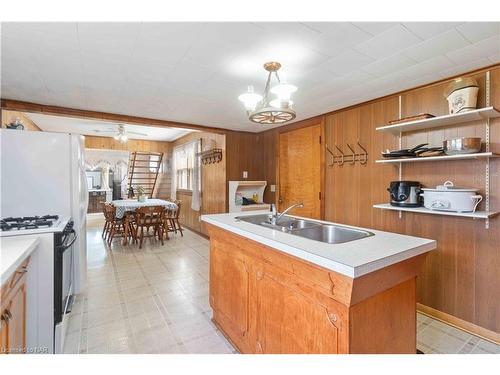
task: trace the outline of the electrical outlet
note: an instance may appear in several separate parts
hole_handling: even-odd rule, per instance
[[[276,185],[270,185],[270,190],[271,192],[275,192],[276,190]]]
[[[243,171],[243,177],[244,179],[248,178],[248,171]]]

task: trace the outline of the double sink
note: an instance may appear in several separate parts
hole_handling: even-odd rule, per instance
[[[269,228],[305,238],[331,244],[339,244],[357,240],[375,235],[373,233],[363,230],[346,227],[340,225],[323,223],[315,221],[302,219],[286,216],[281,217],[276,224],[272,224],[269,215],[263,214],[255,215],[241,216],[234,218],[238,221],[242,221]]]

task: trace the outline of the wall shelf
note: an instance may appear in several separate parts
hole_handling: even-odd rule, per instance
[[[454,155],[434,156],[426,157],[404,158],[392,158],[376,160],[375,162],[378,163],[396,164],[399,163],[420,162],[435,161],[446,161],[455,160],[470,159],[493,158],[500,157],[500,154],[489,152],[482,152],[484,153],[464,154]]]
[[[419,213],[424,214],[428,214],[450,216],[465,217],[479,219],[487,219],[495,216],[499,214],[499,212],[485,211],[465,212],[459,213],[461,212],[441,211],[431,210],[424,207],[401,207],[393,206],[388,203],[383,204],[377,204],[372,206],[375,208],[388,210]]]
[[[414,121],[412,121],[379,127],[376,128],[377,131],[388,131],[394,134],[398,134],[401,132],[405,132],[450,126],[459,126],[473,121],[482,120],[500,117],[500,111],[491,106],[474,110],[456,114],[452,114]]]

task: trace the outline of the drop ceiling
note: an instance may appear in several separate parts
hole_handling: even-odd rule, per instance
[[[333,110],[500,62],[500,23],[460,23],[426,22],[393,23],[381,22],[355,23],[324,22],[318,23],[199,23],[3,23],[1,33],[1,96],[6,98],[51,105],[131,115],[253,132],[265,130],[270,126],[249,123],[238,97],[250,83],[261,92],[266,76],[261,64],[275,59],[283,64],[282,76],[300,88],[294,97],[297,121]]]
[[[118,123],[93,120],[55,116],[31,113],[25,113],[41,130],[51,132],[58,132],[79,134],[93,136],[112,137],[118,133]],[[122,123],[129,139],[134,139],[154,141],[173,141],[193,131],[184,129],[147,126]]]

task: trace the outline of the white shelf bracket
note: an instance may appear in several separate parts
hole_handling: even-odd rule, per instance
[[[401,120],[402,116],[402,97],[403,96],[399,95],[398,100],[398,105],[399,107],[398,112],[399,120]],[[398,176],[399,181],[403,180],[402,179],[402,164],[400,161],[399,165]],[[402,133],[400,130],[399,135],[399,141],[398,139],[399,145],[399,149],[402,149]],[[402,219],[402,210],[398,211],[398,215],[399,219]]]
[[[486,160],[485,173],[485,210],[488,211],[490,210],[490,159],[489,156]],[[491,119],[487,118],[485,124],[485,144],[486,152],[490,152],[490,120]],[[486,83],[485,87],[486,93],[485,98],[486,96],[486,106],[490,106],[490,71],[486,71]],[[485,229],[489,229],[489,217],[485,221]]]

